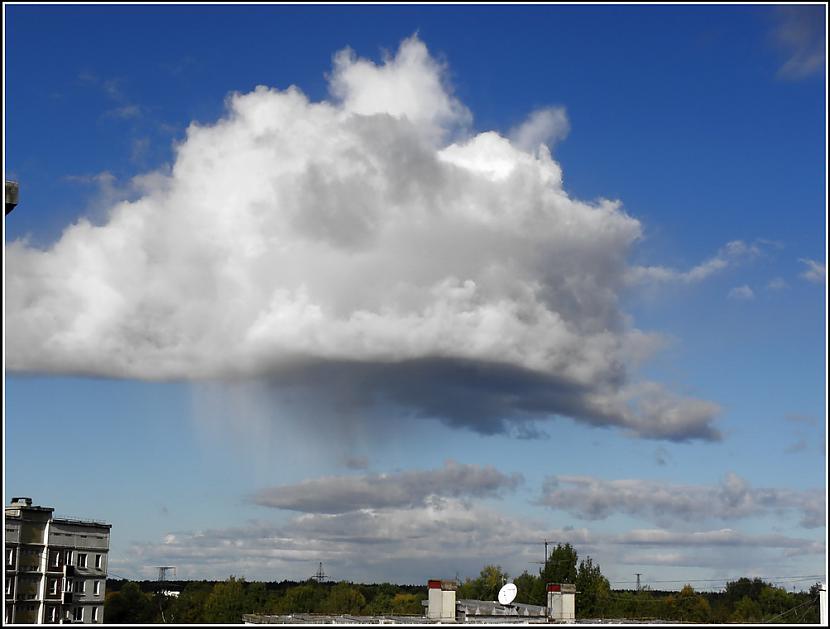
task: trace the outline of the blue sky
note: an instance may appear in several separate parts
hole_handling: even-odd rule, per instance
[[[21,205],[5,220],[5,496],[26,495],[63,513],[113,522],[111,571],[130,578],[151,577],[153,565],[177,565],[183,578],[304,579],[323,561],[335,579],[412,581],[476,573],[486,563],[500,563],[513,574],[533,568],[545,538],[566,540],[598,561],[611,581],[691,579],[822,574],[826,563],[826,84],[824,6],[422,6],[5,6],[5,176],[21,183]]]

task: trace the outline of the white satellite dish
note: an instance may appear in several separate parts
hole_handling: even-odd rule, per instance
[[[515,598],[517,594],[517,588],[515,584],[511,583],[506,583],[500,590],[498,594],[498,598],[499,602],[503,605],[507,605],[511,603]]]

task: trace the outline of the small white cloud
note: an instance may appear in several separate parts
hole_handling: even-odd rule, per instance
[[[750,244],[740,240],[735,240],[727,243],[712,257],[687,270],[681,270],[660,266],[633,266],[626,269],[625,281],[630,285],[668,283],[693,284],[707,279],[711,276],[728,268],[753,259],[761,255],[765,246],[772,246],[768,241],[760,240]]]
[[[807,268],[801,275],[801,277],[809,281],[822,284],[826,283],[826,264],[810,259],[805,259],[803,258],[799,260],[807,266]]]
[[[129,104],[108,110],[105,114],[105,116],[123,119],[129,119],[141,117],[143,113],[142,106],[135,104]]]
[[[728,298],[736,300],[750,300],[754,298],[754,293],[752,289],[747,285],[743,285],[741,286],[732,288],[728,294]]]
[[[532,153],[536,151],[541,144],[550,147],[557,142],[565,138],[569,132],[570,128],[569,122],[564,108],[558,107],[551,107],[534,111],[519,127],[510,132],[510,136],[512,143],[521,149]]]
[[[770,280],[767,285],[767,289],[775,291],[784,289],[788,287],[787,282],[783,278],[777,277]]]

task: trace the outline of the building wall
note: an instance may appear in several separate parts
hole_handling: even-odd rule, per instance
[[[102,623],[106,583],[110,528],[108,524],[52,517],[52,508],[32,507],[15,503],[5,508],[6,552],[6,591],[5,619],[7,623]]]

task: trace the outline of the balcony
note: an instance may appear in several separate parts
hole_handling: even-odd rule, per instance
[[[85,597],[85,593],[71,592],[64,592],[62,601],[64,605],[76,603],[81,601]]]

